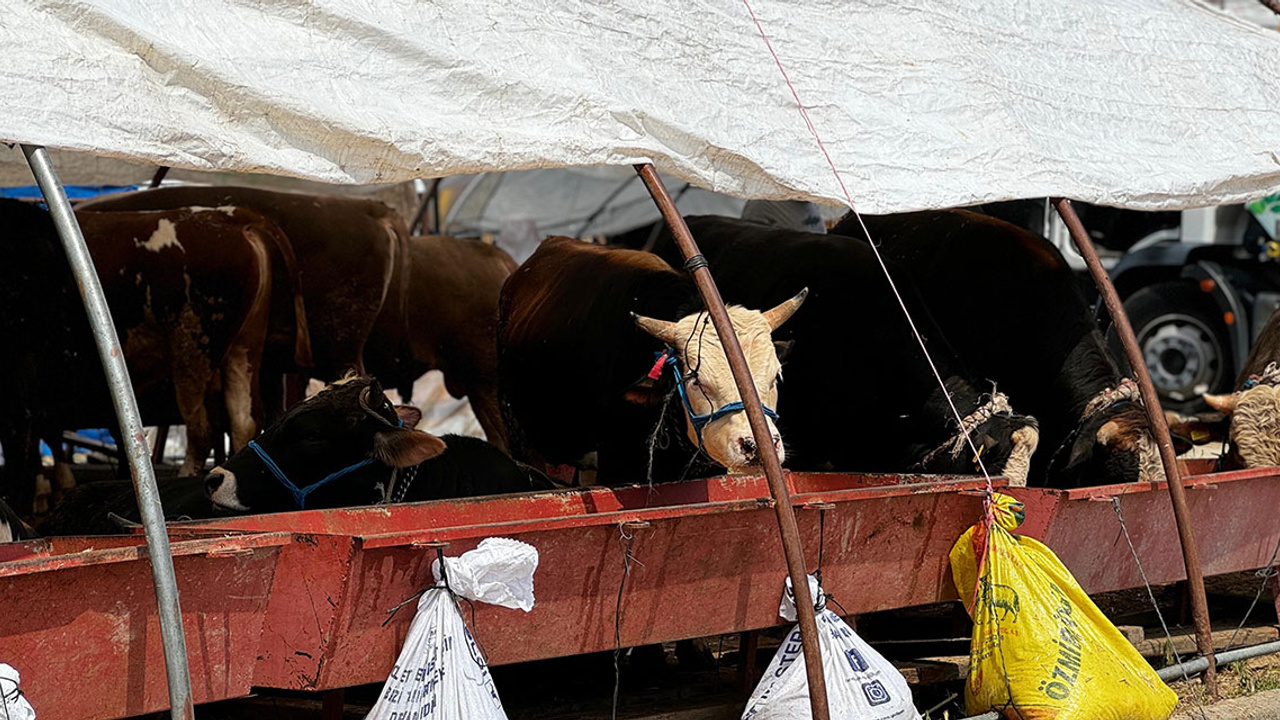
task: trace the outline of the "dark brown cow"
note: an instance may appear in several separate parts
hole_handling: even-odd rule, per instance
[[[301,194],[242,187],[179,186],[139,192],[97,200],[81,206],[85,210],[155,210],[196,206],[215,207],[230,205],[247,208],[273,220],[286,234],[297,256],[301,293],[305,303],[314,366],[308,374],[325,381],[337,380],[352,370],[363,370],[362,353],[375,321],[402,327],[407,321],[405,309],[408,287],[408,233],[400,216],[380,201],[344,197]]]
[[[181,421],[187,425],[189,446],[184,470],[191,473],[210,452],[213,433],[210,399],[223,399],[234,445],[239,448],[256,434],[259,420],[257,387],[271,298],[271,245],[282,240],[280,230],[266,218],[241,208],[151,212],[80,213],[78,217],[106,294],[144,416],[151,422]],[[0,293],[5,311],[0,319],[0,422],[7,463],[6,478],[17,508],[26,511],[38,462],[37,441],[76,427],[115,427],[115,417],[83,307],[48,213],[15,201],[0,204],[6,232],[0,263]]]
[[[409,326],[407,343],[397,334],[403,326],[388,314],[380,319],[366,347],[365,362],[368,370],[387,386],[396,388],[408,403],[414,381],[430,369],[443,371],[446,389],[453,397],[467,397],[490,442],[507,451],[506,431],[498,404],[496,328],[499,298],[503,284],[516,268],[516,262],[502,250],[480,241],[441,236],[412,237],[410,241],[411,275],[408,308],[418,320]],[[411,356],[407,362],[395,357],[397,350],[407,344]]]
[[[691,280],[654,255],[633,250],[604,248],[564,237],[548,238],[503,286],[499,319],[499,369],[509,437],[515,456],[536,466],[573,465],[583,469],[595,466],[601,483],[620,484],[646,480],[651,466],[654,478],[677,479],[690,467],[690,456],[701,456],[732,472],[759,472],[760,456],[722,345]],[[797,311],[807,293],[798,286],[786,297],[763,312],[735,305],[727,307],[763,405],[777,407],[780,364],[771,334]],[[676,373],[665,366],[675,365],[686,388],[684,411],[664,412],[676,389]],[[691,444],[647,442],[661,435],[678,437],[680,424]],[[781,437],[772,418],[767,419],[779,457],[786,460]],[[671,360],[654,365],[659,356]]]

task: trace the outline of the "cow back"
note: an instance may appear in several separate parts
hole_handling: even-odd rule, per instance
[[[1076,427],[1087,403],[1098,394],[1117,385],[1121,379],[1074,274],[1057,248],[1042,237],[1007,222],[969,211],[951,210],[862,217],[883,255],[913,279],[942,329],[968,367],[977,375],[996,381],[1021,409],[1040,420],[1042,450],[1033,461],[1032,476],[1042,477],[1049,459]],[[831,232],[866,241],[857,219],[848,216]]]
[[[390,322],[405,322],[404,303],[408,289],[407,232],[400,217],[380,201],[273,191],[255,188],[182,186],[145,191],[98,200],[83,206],[85,211],[170,209],[194,206],[205,207],[238,206],[257,212],[273,220],[283,231],[296,254],[298,282],[305,302],[315,376],[325,380],[338,379],[348,370],[362,367],[362,354],[366,340],[384,306],[395,316]]]
[[[843,470],[906,471],[923,450],[947,438],[954,419],[941,397],[937,383],[869,247],[846,238],[773,228],[737,219],[710,216],[686,218],[726,302],[752,307],[772,307],[806,286],[810,291],[803,309],[774,333],[775,340],[792,343],[784,362],[779,395],[779,427],[788,443],[788,465],[794,469],[838,468]],[[963,414],[972,410],[978,394],[909,279],[895,276],[899,290]],[[654,250],[672,262],[679,256],[669,233],[663,233]]]

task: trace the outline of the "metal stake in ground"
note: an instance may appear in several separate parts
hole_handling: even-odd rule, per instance
[[[173,563],[160,500],[145,434],[132,387],[112,318],[89,252],[64,190],[44,147],[23,145],[23,151],[48,205],[80,291],[104,369],[118,419],[142,518],[156,593],[171,707],[171,716],[176,720],[190,720],[194,717],[184,635]]]
[[[802,547],[797,524],[784,476],[755,386],[738,339],[720,295],[705,261],[699,263],[694,260],[702,256],[687,226],[651,163],[635,166],[669,227],[690,269],[727,356],[763,465],[773,499],[787,566],[795,596],[809,688],[813,720],[829,720],[826,688],[819,645],[813,599],[810,595]]]
[[[1096,251],[1069,200],[1054,197],[1054,206],[1066,224],[1073,240],[1084,259],[1107,308],[1139,386],[1149,424],[1159,451],[1172,503],[1188,578],[1198,650],[1208,663],[1204,678],[1206,688],[1212,696],[1217,697],[1216,666],[1201,563],[1186,502],[1185,492],[1168,428],[1157,394],[1133,332],[1118,295],[1099,259]]]

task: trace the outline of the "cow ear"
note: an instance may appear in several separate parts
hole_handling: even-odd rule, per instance
[[[777,358],[780,363],[785,362],[787,358],[790,354],[796,341],[790,340],[783,341],[779,340],[775,340],[774,345]]]
[[[395,410],[403,428],[416,428],[422,420],[423,415],[420,409],[411,405],[396,405]]]
[[[1121,433],[1121,426],[1119,421],[1112,419],[1103,424],[1098,430],[1095,437],[1098,443],[1104,446],[1109,446],[1114,439]]]
[[[659,405],[662,401],[662,395],[656,381],[646,376],[629,387],[624,393],[624,399],[629,403],[645,407],[653,407]]]
[[[391,467],[409,467],[438,456],[446,450],[446,445],[442,439],[426,432],[401,428],[396,428],[376,432],[374,440],[374,455],[377,460]]]

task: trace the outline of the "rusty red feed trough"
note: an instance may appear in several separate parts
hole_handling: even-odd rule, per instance
[[[17,667],[22,674],[23,690],[41,718],[89,720],[126,717],[166,709],[169,705],[154,589],[142,537],[74,537],[0,545],[0,659]],[[181,594],[194,700],[200,703],[248,695],[268,600],[280,551],[291,536],[280,533],[184,540],[171,545]]]
[[[725,477],[680,484],[523,495],[408,505],[282,514],[183,524],[175,532],[293,530],[295,540],[284,551],[268,611],[255,686],[318,690],[382,681],[390,670],[412,614],[407,611],[383,628],[387,611],[429,583],[434,542],[449,542],[449,555],[469,550],[484,537],[499,535],[525,540],[539,549],[542,560],[535,580],[538,604],[532,614],[478,605],[475,621],[494,665],[612,649],[614,604],[622,574],[621,523],[645,520],[634,545],[636,564],[623,597],[622,644],[633,645],[774,626],[784,567],[770,548],[776,534],[763,478]],[[820,513],[825,513],[824,572],[827,588],[854,614],[955,599],[946,556],[957,537],[980,515],[982,482],[971,478],[789,474],[810,569],[816,568]],[[1152,583],[1169,582],[1185,578],[1163,485],[1145,484],[1068,491],[1013,489],[1028,505],[1027,534],[1046,540],[1091,593],[1142,585],[1107,497],[1121,494],[1125,518]],[[1188,493],[1195,522],[1220,529],[1201,538],[1208,571],[1216,575],[1265,565],[1280,533],[1270,510],[1280,498],[1280,470],[1260,470],[1191,477]]]
[[[475,622],[495,665],[613,648],[614,604],[622,572],[621,523],[639,519],[633,571],[624,594],[621,629],[624,646],[774,626],[784,565],[772,548],[776,531],[763,478],[723,477],[678,484],[492,497],[453,501],[230,518],[171,526],[198,702],[247,694],[250,686],[321,690],[381,681],[388,674],[413,613],[409,607],[383,628],[386,611],[426,585],[436,541],[448,542],[451,556],[472,548],[483,537],[502,535],[530,542],[541,551],[533,613],[477,605]],[[88,720],[124,717],[166,706],[153,593],[139,538],[68,538],[0,547],[0,659],[17,665],[40,716]],[[980,514],[982,481],[974,478],[793,474],[789,476],[810,569],[816,568],[820,514],[825,514],[824,573],[827,587],[852,614],[955,599],[946,557],[954,541]],[[1164,487],[1158,483],[1063,490],[1007,489],[1027,504],[1026,533],[1049,543],[1090,593],[1141,585],[1109,498],[1119,495],[1127,524],[1153,584],[1184,578]],[[1217,574],[1254,569],[1267,562],[1280,534],[1272,509],[1280,500],[1280,469],[1197,475],[1186,482],[1196,524],[1216,530],[1199,537],[1208,573]]]
[[[329,689],[385,679],[413,613],[405,612],[384,628],[387,611],[426,585],[435,553],[426,544],[445,540],[451,555],[470,549],[486,536],[503,535],[529,542],[540,551],[540,566],[535,579],[538,604],[533,613],[477,606],[476,621],[492,663],[503,664],[613,648],[614,604],[623,571],[619,524],[639,520],[650,524],[638,531],[634,548],[637,561],[624,598],[623,644],[634,645],[774,625],[784,565],[771,548],[777,533],[764,478],[724,477],[678,484],[523,495],[407,505],[293,513],[184,524],[183,531],[294,529],[296,541],[284,551],[269,612],[255,685],[296,689]],[[834,588],[853,612],[934,602],[947,575],[946,555],[955,539],[980,511],[982,481],[963,478],[924,483],[895,476],[793,475],[791,481],[806,546],[817,549],[818,510],[803,510],[808,505],[828,502],[826,558],[835,579]],[[861,579],[882,576],[885,580],[854,591]]]

